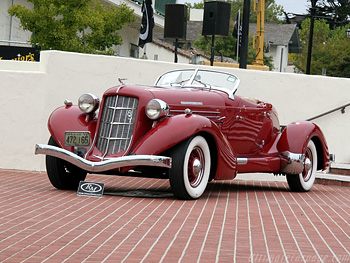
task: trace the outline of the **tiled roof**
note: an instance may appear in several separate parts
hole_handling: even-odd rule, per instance
[[[179,48],[178,47],[177,53],[184,56],[190,58],[193,56],[191,55],[199,55],[204,58],[208,59],[210,58],[201,51],[193,48],[186,50]],[[175,47],[174,46],[169,44],[166,42],[161,40],[154,37],[152,41],[155,44],[159,46],[169,50],[173,52],[175,51]]]
[[[265,24],[265,31],[267,31],[264,36],[265,42],[273,42],[274,45],[288,45],[296,29],[297,24]],[[202,26],[202,21],[189,21],[187,24],[187,41],[193,41],[197,39],[201,36]],[[249,28],[250,34],[256,35],[257,25],[258,24],[250,23]]]
[[[264,35],[264,40],[265,42],[269,42],[274,45],[288,45],[296,29],[297,24],[265,24],[264,30],[267,32]],[[256,35],[257,28],[257,24],[251,23],[249,25],[249,31],[251,35]]]

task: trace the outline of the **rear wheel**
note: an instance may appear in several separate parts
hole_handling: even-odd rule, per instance
[[[172,167],[169,172],[170,185],[174,194],[177,198],[186,200],[199,198],[205,190],[208,183],[211,165],[210,149],[206,140],[201,136],[195,136],[181,143],[174,148],[171,155],[172,157]]]
[[[49,179],[52,185],[58,189],[65,190],[74,190],[78,188],[79,182],[85,180],[87,172],[61,159],[52,156],[46,155],[46,168]],[[59,147],[55,140],[51,136],[48,143],[48,144],[54,146]]]
[[[315,181],[315,177],[317,168],[317,153],[315,145],[312,140],[310,140],[307,146],[305,155],[304,168],[303,172],[298,175],[295,175],[287,174],[287,181],[291,190],[297,192],[306,192],[310,190],[313,185]]]

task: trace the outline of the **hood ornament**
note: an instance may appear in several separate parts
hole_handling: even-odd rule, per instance
[[[118,78],[118,82],[119,80],[120,84],[125,85],[124,81],[128,79],[124,78]]]

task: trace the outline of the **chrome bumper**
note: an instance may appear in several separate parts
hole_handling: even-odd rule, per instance
[[[171,168],[172,159],[170,157],[151,155],[140,155],[126,156],[115,158],[110,159],[98,162],[92,162],[85,159],[71,152],[61,148],[49,145],[36,144],[35,150],[35,154],[44,154],[62,159],[72,164],[89,172],[102,172],[116,169],[124,167],[143,166],[151,166],[158,167]]]
[[[302,173],[304,169],[305,155],[306,154],[297,154],[286,151],[281,153],[281,168],[282,166],[281,172],[287,174],[298,174]]]

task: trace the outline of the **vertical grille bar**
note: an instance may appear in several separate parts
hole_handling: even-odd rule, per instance
[[[104,156],[121,152],[127,150],[128,147],[131,141],[134,124],[137,110],[138,102],[136,98],[121,96],[118,95],[114,96],[108,96],[105,100],[104,106],[101,119],[98,137],[96,146],[104,155]]]

